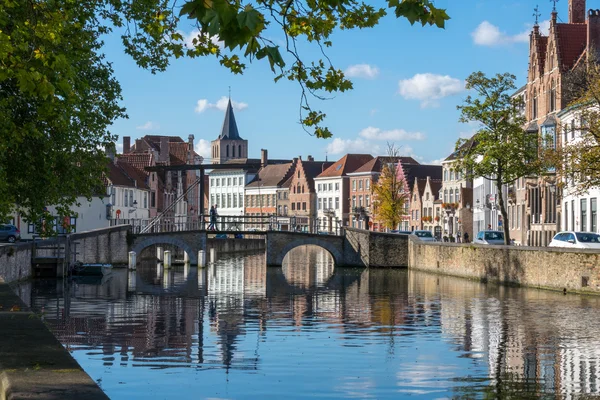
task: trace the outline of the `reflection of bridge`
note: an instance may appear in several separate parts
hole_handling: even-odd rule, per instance
[[[147,247],[159,245],[172,245],[181,249],[187,254],[190,264],[198,265],[198,253],[201,249],[206,252],[220,241],[231,240],[240,242],[250,238],[264,240],[264,247],[266,251],[266,266],[281,266],[287,253],[297,247],[308,245],[316,245],[326,250],[332,257],[336,266],[364,267],[375,266],[407,266],[408,254],[408,237],[404,235],[386,234],[347,228],[342,235],[326,235],[296,232],[278,231],[226,231],[218,232],[202,230],[198,230],[152,233],[132,234],[129,243],[129,250],[139,254]]]

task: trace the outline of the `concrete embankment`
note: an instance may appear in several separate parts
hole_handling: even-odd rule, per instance
[[[104,400],[109,399],[91,378],[83,370],[52,334],[44,324],[13,292],[7,284],[0,284],[0,400],[32,399],[55,400]]]
[[[546,289],[574,292],[600,294],[600,251],[548,248],[541,248],[510,246],[487,246],[468,244],[428,243],[413,238],[409,239],[409,268],[472,279]]]

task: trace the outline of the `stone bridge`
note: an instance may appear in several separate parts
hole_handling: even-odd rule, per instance
[[[263,237],[264,242],[263,247],[266,251],[266,265],[271,266],[281,266],[287,253],[297,247],[307,245],[319,246],[329,252],[333,258],[336,266],[357,267],[408,267],[408,236],[403,235],[379,233],[355,229],[347,228],[342,236],[310,234],[294,232],[277,231],[257,232],[244,232],[244,237]],[[239,247],[243,248],[242,243],[252,240],[257,241],[262,239],[214,239],[207,237],[215,232],[200,231],[191,231],[155,233],[131,235],[129,249],[139,255],[144,249],[150,246],[165,244],[176,246],[186,252],[191,265],[198,265],[198,250],[208,251],[210,248],[218,246],[226,241],[234,241]],[[218,232],[232,236],[241,232]]]

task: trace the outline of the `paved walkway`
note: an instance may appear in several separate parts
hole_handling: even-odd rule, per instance
[[[7,284],[0,284],[0,400],[12,399],[67,400],[71,399],[86,400],[104,400],[109,399],[96,384],[83,370],[52,334],[44,324],[13,292]]]

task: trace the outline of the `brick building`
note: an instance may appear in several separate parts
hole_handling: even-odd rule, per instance
[[[533,28],[530,38],[530,47],[528,77],[525,92],[525,102],[526,130],[541,137],[553,137],[553,146],[560,146],[560,137],[557,133],[558,118],[557,113],[566,107],[570,99],[566,98],[565,75],[591,56],[597,58],[600,47],[600,12],[591,9],[586,15],[586,0],[569,0],[568,22],[559,23],[556,10],[551,13],[549,36],[542,35],[537,23]],[[535,246],[548,244],[552,237],[560,228],[560,190],[557,186],[557,179],[554,170],[548,170],[543,176],[536,179],[524,179],[516,184],[526,189],[527,202],[525,210],[520,210],[524,215],[520,218],[522,226],[518,231],[522,236],[517,238],[518,242]]]
[[[296,217],[292,229],[312,232],[316,232],[317,210],[317,199],[315,183],[315,178],[333,164],[332,162],[314,161],[313,156],[309,156],[305,162],[301,157],[293,160],[294,165],[291,180],[289,184],[290,189],[289,194],[290,209],[288,215]]]

